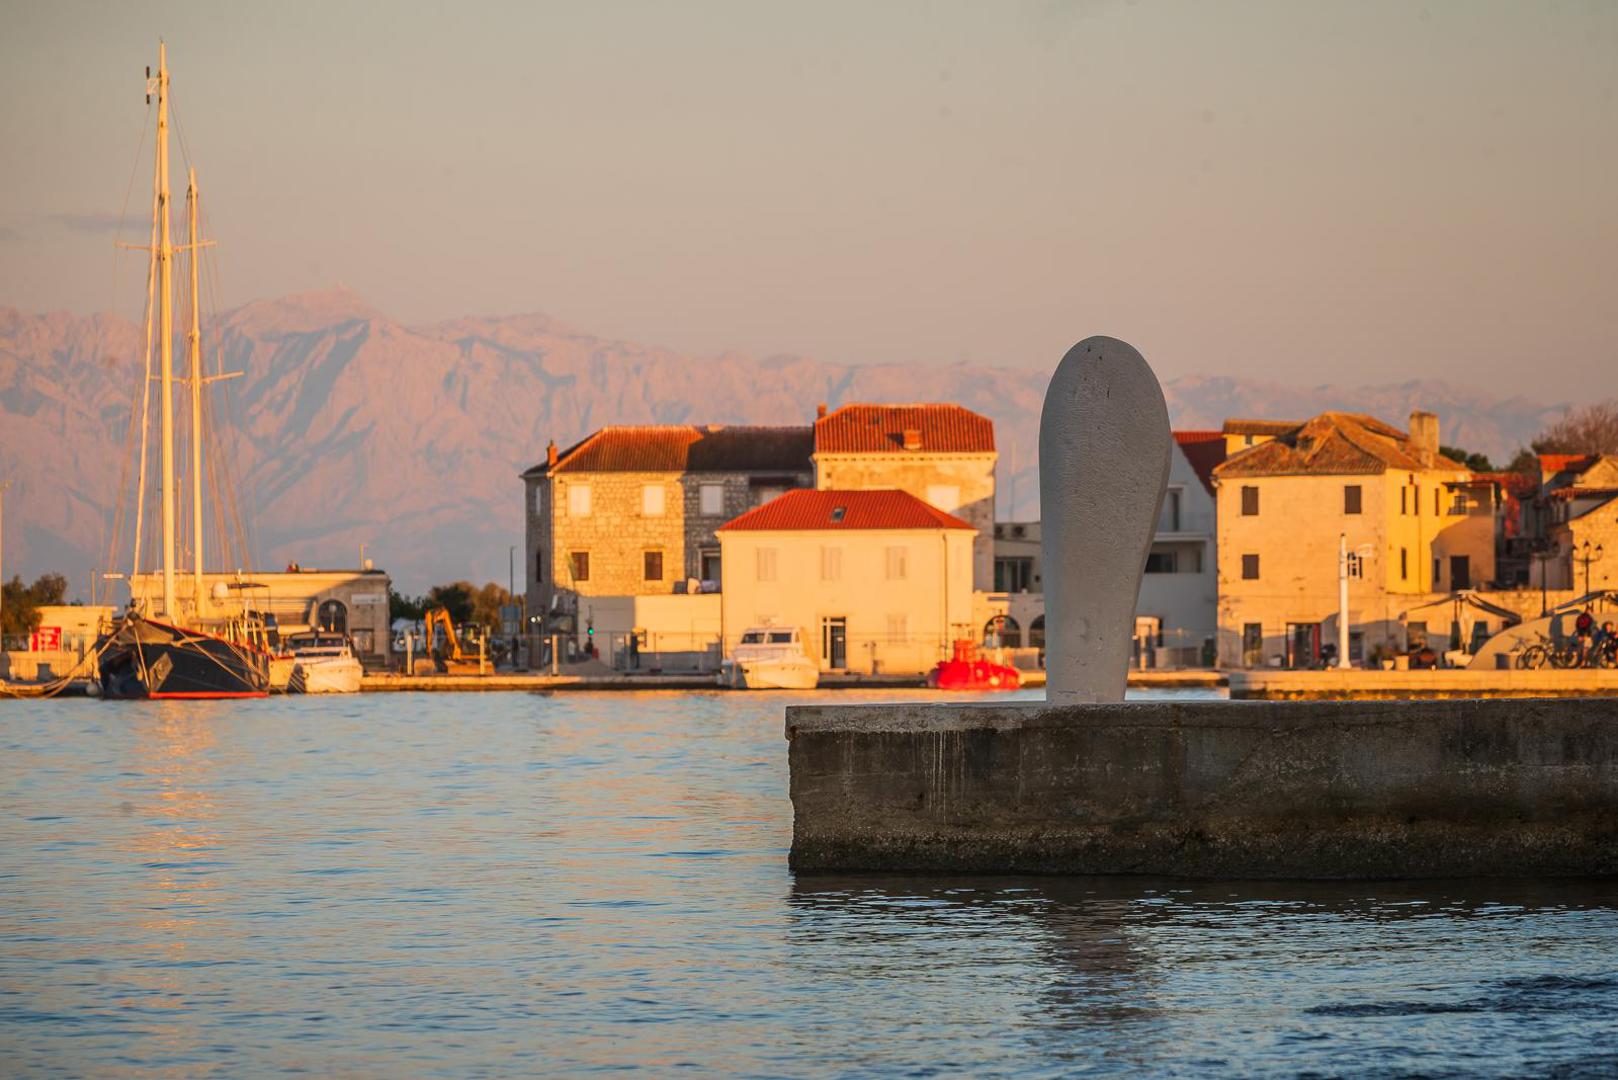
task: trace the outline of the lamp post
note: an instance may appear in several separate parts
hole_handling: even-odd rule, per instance
[[[1587,538],[1581,546],[1575,549],[1574,561],[1583,565],[1585,578],[1585,595],[1590,594],[1590,568],[1592,564],[1600,561],[1604,554],[1604,545],[1598,543],[1592,547],[1591,541]]]

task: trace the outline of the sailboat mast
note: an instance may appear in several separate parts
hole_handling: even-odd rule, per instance
[[[191,481],[193,521],[192,536],[194,560],[193,584],[194,596],[194,617],[200,620],[204,601],[203,566],[202,452],[202,426],[201,393],[203,382],[201,368],[198,221],[200,213],[199,197],[194,168],[190,171],[187,197],[190,283],[189,380],[191,396]]]
[[[159,66],[157,80],[158,104],[157,139],[159,231],[157,253],[160,275],[160,316],[159,327],[161,366],[161,487],[163,566],[163,612],[171,620],[177,618],[175,568],[175,497],[173,379],[172,245],[170,231],[170,208],[168,138],[168,73],[166,65],[166,45],[160,42]]]

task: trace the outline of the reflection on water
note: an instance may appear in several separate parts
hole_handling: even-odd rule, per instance
[[[894,1072],[1066,1075],[1078,1072],[1495,1074],[1603,1071],[1618,1040],[1618,898],[1610,885],[1555,883],[1226,884],[1136,879],[797,877],[784,867],[790,832],[780,708],[805,696],[721,694],[381,695],[218,704],[0,703],[0,1040],[7,1074],[553,1073],[689,1066],[749,1076]]]

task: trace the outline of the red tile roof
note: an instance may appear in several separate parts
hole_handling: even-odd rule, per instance
[[[859,490],[853,491],[800,489],[787,492],[721,526],[718,531],[895,530],[975,529],[971,524],[933,507],[910,493],[896,490]]]
[[[523,475],[569,472],[747,472],[810,473],[813,432],[809,427],[793,427],[664,425],[605,427],[559,454],[554,467],[542,462]]]
[[[907,452],[924,453],[986,453],[995,451],[993,424],[989,419],[960,406],[949,404],[906,404],[890,405],[855,404],[844,406],[817,420],[814,428],[816,453],[906,453],[906,432],[919,436],[919,444]]]
[[[1261,420],[1255,419],[1227,419],[1223,426],[1222,434],[1251,435],[1263,435],[1278,436],[1287,434],[1301,426],[1303,422],[1295,421]]]
[[[1336,412],[1317,415],[1289,433],[1239,452],[1214,469],[1217,476],[1316,475],[1378,474],[1390,469],[1418,470],[1430,468],[1465,472],[1465,465],[1437,453],[1424,466],[1419,449],[1404,432],[1368,415]]]
[[[1599,455],[1569,454],[1539,454],[1538,459],[1543,473],[1548,477],[1563,473],[1579,474],[1587,470],[1599,460]]]
[[[1213,470],[1226,459],[1224,435],[1221,431],[1210,431],[1194,430],[1173,432],[1174,439],[1206,489],[1212,494],[1213,489],[1212,478]]]

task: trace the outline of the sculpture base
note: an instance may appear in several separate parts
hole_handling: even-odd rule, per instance
[[[1379,702],[1192,702],[1097,705],[812,705],[787,708],[794,832],[790,863],[798,871],[899,871],[1162,875],[1239,878],[1396,878],[1486,876],[1618,876],[1618,701],[1518,699]]]

